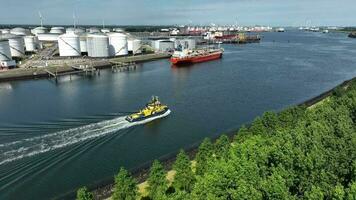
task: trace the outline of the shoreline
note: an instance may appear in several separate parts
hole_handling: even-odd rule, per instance
[[[112,190],[114,185],[114,176],[117,174],[113,174],[111,178],[107,178],[92,184],[86,186],[94,195],[95,199],[105,199],[109,198],[112,194]],[[356,81],[356,77],[346,80],[332,88],[316,96],[294,106],[303,106],[310,107],[317,104],[331,95],[338,89],[341,87],[343,88],[348,86],[351,82]],[[151,165],[154,160],[151,160],[129,170],[133,177],[136,179],[138,183],[142,183],[147,179]],[[175,161],[178,151],[169,153],[156,159],[162,163],[166,171],[171,170],[172,166]],[[190,159],[194,158],[199,146],[202,141],[197,142],[192,144],[185,148],[183,148],[186,152]],[[76,194],[76,190],[74,191],[70,191],[54,199],[74,199]],[[226,133],[225,134],[231,138],[238,130],[232,130]],[[217,135],[217,136],[209,138],[214,141],[221,135]]]
[[[112,58],[106,59],[92,59],[82,60],[85,62],[77,63],[73,63],[69,66],[65,61],[73,62],[74,59],[63,59],[63,63],[60,65],[44,67],[32,68],[19,68],[11,69],[6,71],[0,72],[0,82],[5,82],[23,80],[31,80],[35,79],[48,78],[49,76],[45,70],[48,70],[52,72],[65,73],[74,72],[75,70],[70,66],[78,65],[93,65],[94,68],[99,69],[106,69],[112,67],[112,63],[116,62],[129,63],[133,62],[138,63],[146,62],[161,59],[169,58],[170,56],[169,54],[161,53],[155,53],[151,54],[145,54],[132,56]],[[60,59],[55,61],[61,61]]]

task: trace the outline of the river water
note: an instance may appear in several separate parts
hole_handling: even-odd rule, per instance
[[[167,59],[140,64],[136,71],[113,73],[109,70],[102,70],[100,76],[88,78],[78,76],[68,77],[61,77],[58,83],[47,79],[0,83],[0,199],[44,199],[57,198],[84,185],[94,185],[111,179],[121,166],[133,169],[151,160],[177,151],[197,143],[205,137],[214,137],[236,129],[268,110],[279,110],[304,101],[315,96],[356,75],[356,40],[348,38],[342,33],[309,33],[294,31],[282,33],[264,33],[262,42],[257,44],[237,45],[224,45],[225,52],[222,59],[181,68],[172,68]],[[154,95],[160,96],[162,102],[169,105],[172,112],[168,117],[142,125],[129,125],[124,119],[125,115],[142,107]]]

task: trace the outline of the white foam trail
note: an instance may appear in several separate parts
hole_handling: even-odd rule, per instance
[[[113,119],[91,124],[76,128],[65,130],[50,134],[35,137],[13,142],[2,144],[0,144],[0,165],[23,158],[28,157],[53,150],[61,148],[91,139],[99,137],[125,129],[133,126],[147,123],[156,119],[165,117],[169,115],[171,111],[169,109],[165,114],[151,118],[141,121],[131,123],[125,120],[125,117],[120,117]]]

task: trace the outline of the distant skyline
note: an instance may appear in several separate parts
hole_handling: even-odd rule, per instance
[[[175,24],[182,25],[207,25],[212,23],[217,24],[258,25],[281,26],[320,26],[324,25],[335,26],[356,26],[356,19],[355,14],[356,4],[356,0],[168,0],[132,0],[128,1],[120,0],[0,0],[2,7],[0,14],[0,24],[40,24],[38,13],[40,11],[44,18],[44,25],[48,24],[53,25],[69,25],[73,24],[73,15],[75,15],[77,20],[77,24],[88,25],[101,25],[104,19],[106,25],[171,25]]]

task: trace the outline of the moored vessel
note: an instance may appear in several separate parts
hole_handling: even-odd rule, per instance
[[[204,62],[221,58],[223,53],[223,49],[219,48],[221,49],[207,49],[187,50],[187,49],[180,51],[174,51],[174,52],[170,60],[173,65],[186,64],[190,64],[195,63]]]
[[[153,96],[150,102],[146,104],[145,108],[136,113],[129,115],[125,118],[128,122],[136,122],[146,120],[151,121],[160,118],[164,117],[170,114],[171,111],[169,109],[167,105],[161,104],[157,96]]]

